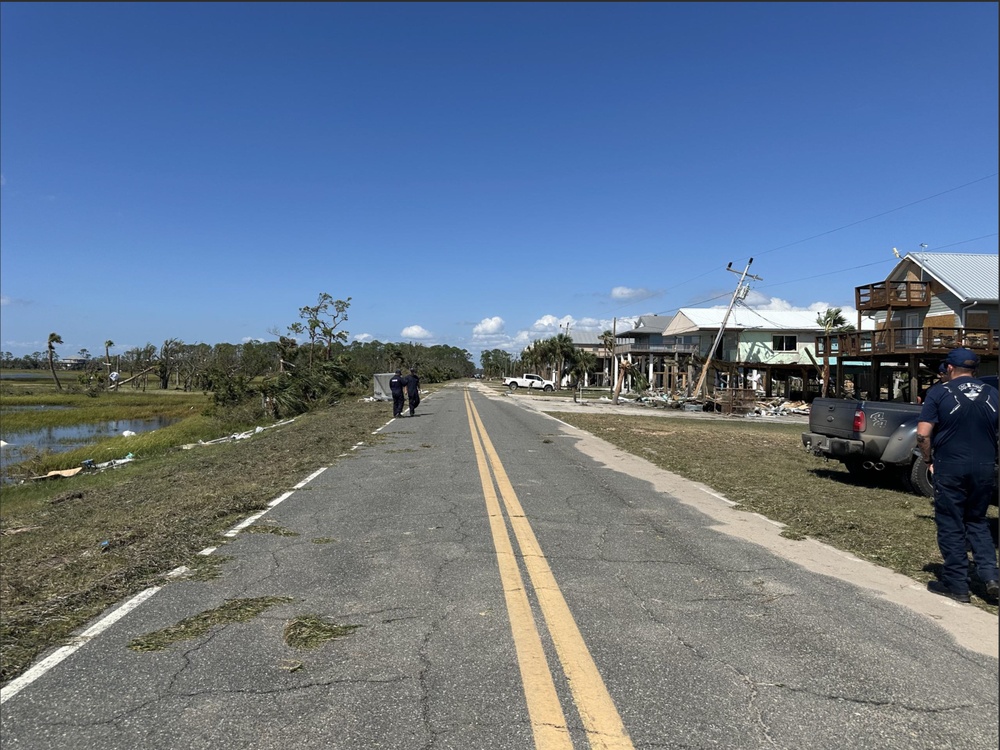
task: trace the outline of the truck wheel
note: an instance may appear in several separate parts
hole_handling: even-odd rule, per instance
[[[553,387],[550,385],[546,385],[543,387],[543,391],[548,392],[553,390]]]
[[[515,382],[511,382],[509,385],[509,390],[514,391],[518,388],[518,384]]]
[[[914,461],[911,468],[909,476],[909,485],[914,493],[927,497],[934,497],[934,489],[932,479],[927,464],[918,456]]]

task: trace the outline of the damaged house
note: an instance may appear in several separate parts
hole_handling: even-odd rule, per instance
[[[800,399],[810,382],[815,382],[822,366],[815,354],[817,338],[823,334],[815,311],[761,311],[739,306],[730,311],[723,335],[716,350],[711,357],[709,388],[746,389],[767,397],[778,396]],[[634,329],[618,335],[616,354],[634,365],[646,375],[652,389],[670,392],[689,392],[695,385],[726,315],[725,308],[682,308],[673,316],[642,316]]]
[[[981,359],[979,375],[997,375],[998,369],[1000,314],[1000,265],[997,254],[979,254],[916,252],[902,258],[885,280],[855,287],[859,331],[819,338],[818,357],[828,350],[831,356],[863,361],[866,365],[857,382],[857,394],[863,398],[914,402],[934,380],[938,365],[950,349],[961,346],[977,351]],[[838,365],[836,383],[846,383]],[[844,395],[842,388],[838,387],[837,394]]]
[[[730,313],[717,349],[712,353],[708,384],[710,392],[720,388],[749,390],[767,397],[780,396],[794,400],[803,400],[809,383],[816,381],[822,366],[815,354],[817,337],[824,333],[816,311],[787,311],[757,310],[737,305]],[[726,309],[681,308],[663,334],[688,357],[681,360],[689,369],[687,386],[693,386],[701,365],[706,361],[726,314]]]

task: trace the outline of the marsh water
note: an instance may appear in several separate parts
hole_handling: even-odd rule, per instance
[[[95,443],[103,439],[120,435],[126,431],[138,433],[159,429],[173,423],[177,419],[162,417],[156,417],[147,419],[126,419],[59,427],[51,427],[33,431],[19,432],[9,436],[2,433],[2,425],[0,425],[0,437],[6,444],[0,450],[0,479],[7,481],[7,467],[38,454],[48,452],[64,452]],[[60,408],[46,405],[45,410]]]

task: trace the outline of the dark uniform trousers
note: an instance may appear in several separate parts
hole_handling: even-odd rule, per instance
[[[998,580],[996,553],[986,516],[991,497],[995,497],[997,470],[995,462],[981,463],[937,460],[934,464],[933,474],[938,543],[944,563],[940,579],[952,592],[968,593],[968,562],[966,541],[972,550],[979,577],[982,581]]]

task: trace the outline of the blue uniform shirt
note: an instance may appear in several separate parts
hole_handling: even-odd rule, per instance
[[[933,423],[935,428],[931,438],[935,461],[945,461],[985,463],[997,460],[998,419],[1000,395],[995,387],[968,376],[964,376],[934,386],[928,391],[918,421]]]

